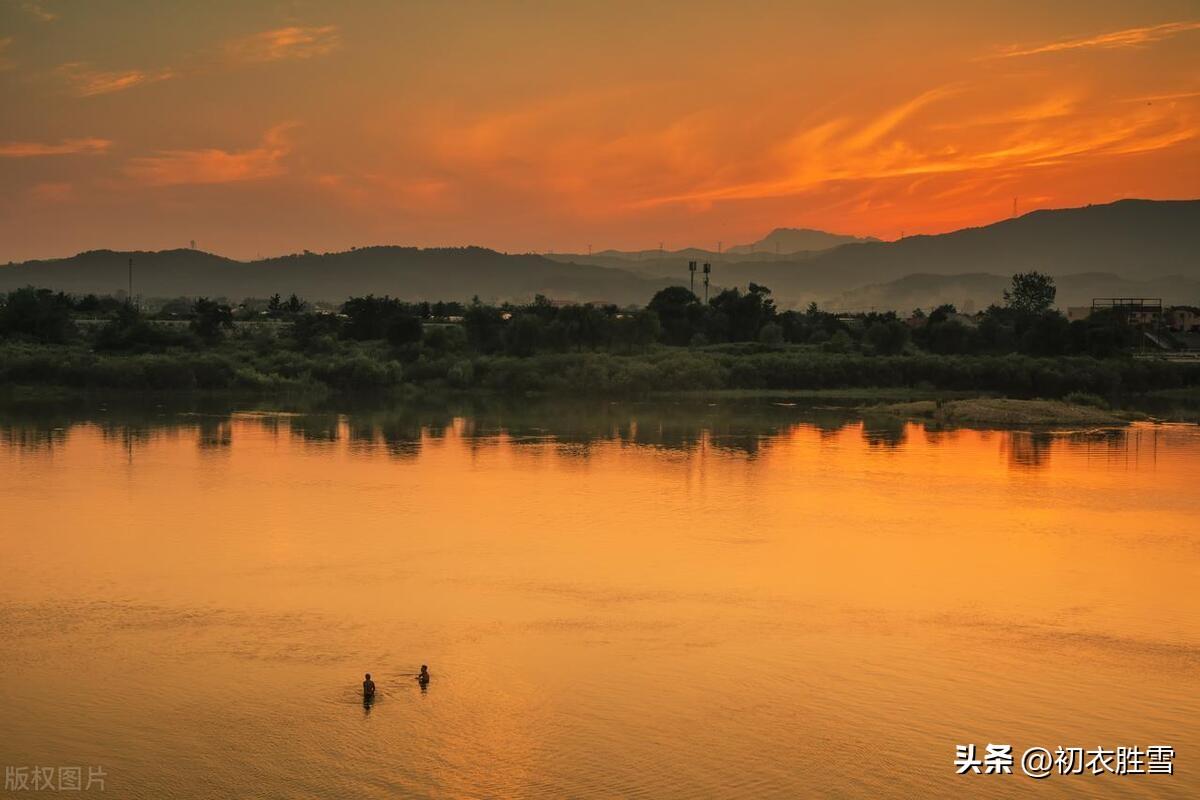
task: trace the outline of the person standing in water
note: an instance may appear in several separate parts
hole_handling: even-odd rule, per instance
[[[375,695],[376,689],[375,684],[371,678],[371,674],[367,673],[363,682],[363,697],[365,701],[373,700]]]
[[[416,679],[420,683],[422,687],[426,686],[430,680],[430,676],[427,665],[422,665],[419,673]]]

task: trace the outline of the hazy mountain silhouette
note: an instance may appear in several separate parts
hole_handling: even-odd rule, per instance
[[[861,286],[886,283],[913,274],[958,275],[983,272],[1007,277],[1018,271],[1038,270],[1057,276],[1085,273],[1107,273],[1139,281],[1173,274],[1200,280],[1200,200],[1178,201],[1127,200],[1072,209],[1034,211],[1017,218],[945,234],[914,236],[897,241],[849,244],[793,261],[721,264],[713,279],[724,284],[744,284],[750,280],[769,286],[778,296],[792,299],[828,296]]]
[[[846,244],[879,241],[871,237],[864,238],[834,234],[812,229],[777,228],[756,243],[733,246],[721,252],[694,247],[671,251],[654,249],[637,251],[603,250],[591,254],[573,253],[550,253],[545,257],[565,263],[588,264],[628,270],[644,276],[658,278],[678,275],[679,264],[694,260],[702,263],[729,260],[734,255],[738,261],[762,261],[779,260],[786,256],[789,262],[806,258],[816,253]]]
[[[645,303],[665,282],[648,280],[625,271],[585,265],[561,264],[536,255],[508,255],[477,247],[424,249],[388,246],[322,254],[310,253],[246,262],[242,262],[195,250],[148,252],[91,251],[63,259],[27,262],[0,268],[0,290],[32,285],[75,293],[115,293],[126,288],[128,258],[134,258],[134,293],[146,297],[193,295],[223,296],[233,299],[294,293],[309,299],[340,302],[349,296],[371,293],[397,296],[409,299],[470,299],[477,294],[484,301],[529,300],[538,292],[557,299],[622,303]]]
[[[769,253],[717,255],[704,250],[645,251],[648,262],[598,252],[588,264],[579,256],[508,255],[477,247],[424,249],[400,247],[372,247],[337,253],[295,255],[245,263],[193,250],[127,253],[98,250],[67,258],[0,267],[0,290],[31,284],[77,293],[114,293],[125,289],[127,258],[135,258],[135,292],[146,297],[188,295],[224,296],[232,299],[294,292],[305,298],[340,301],[353,294],[384,293],[408,299],[469,299],[525,301],[540,293],[555,299],[643,304],[663,285],[688,285],[687,260],[713,261],[712,289],[755,282],[770,287],[781,306],[798,305],[814,300],[847,308],[910,308],[971,300],[980,308],[998,300],[1012,273],[1036,269],[1058,277],[1060,305],[1083,304],[1093,296],[1150,295],[1175,303],[1200,303],[1200,201],[1124,201],[1075,209],[1035,211],[1018,218],[940,235],[916,236],[893,242],[854,242],[823,251],[794,254],[781,260]]]
[[[687,248],[675,251],[663,250],[628,251],[604,250],[592,254],[560,253],[549,253],[544,257],[560,263],[599,266],[627,271],[648,278],[676,278],[682,270],[686,279],[688,261],[706,262],[731,261],[729,255],[697,248]],[[797,261],[811,256],[809,252],[793,253],[783,257],[759,251],[735,255],[734,260],[741,262],[754,262],[770,260],[780,260]]]
[[[754,243],[734,246],[724,252],[731,254],[765,253],[769,255],[789,255],[800,252],[812,253],[826,250],[846,244],[879,241],[873,237],[862,237],[834,234],[819,230],[800,228],[776,228],[770,234]]]

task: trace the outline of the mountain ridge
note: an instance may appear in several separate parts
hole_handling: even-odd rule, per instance
[[[848,242],[829,250],[758,259],[742,254],[714,258],[711,290],[754,282],[771,288],[780,307],[816,302],[909,308],[930,305],[934,298],[913,303],[912,288],[922,281],[931,295],[956,295],[982,303],[999,301],[994,285],[1019,271],[1038,270],[1059,277],[1091,275],[1092,279],[1060,281],[1060,305],[1086,300],[1086,292],[1116,296],[1140,287],[1172,303],[1200,302],[1200,200],[1124,200],[1109,204],[1028,212],[1020,217],[942,234],[912,236],[895,242]],[[294,293],[312,300],[341,301],[354,294],[389,294],[407,299],[525,301],[540,293],[561,300],[643,304],[661,287],[689,284],[688,260],[702,260],[704,251],[679,251],[656,259],[654,271],[637,270],[629,261],[615,265],[572,262],[565,256],[502,253],[482,247],[428,248],[382,245],[331,253],[303,253],[245,262],[195,250],[133,251],[92,250],[66,258],[31,261],[0,268],[0,291],[30,284],[75,293],[115,293],[126,289],[128,257],[134,258],[135,292],[143,296],[209,295],[234,298]]]

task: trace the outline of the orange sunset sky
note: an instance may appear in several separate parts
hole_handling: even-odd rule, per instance
[[[155,249],[188,245],[240,258],[371,244],[480,245],[512,251],[710,247],[753,241],[776,226],[801,226],[885,238],[995,221],[1019,210],[1080,205],[1126,197],[1200,197],[1200,2],[745,2],[220,2],[91,2],[0,0],[0,261],[59,256],[99,247]]]

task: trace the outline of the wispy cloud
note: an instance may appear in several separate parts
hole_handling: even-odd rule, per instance
[[[1127,98],[1121,101],[1127,103],[1139,103],[1170,102],[1182,100],[1189,100],[1200,99],[1200,91],[1192,91],[1188,92],[1183,92],[1149,95]]]
[[[1004,48],[992,57],[1004,58],[1017,57],[1088,48],[1110,49],[1136,47],[1154,43],[1183,33],[1200,29],[1200,21],[1181,21],[1110,32],[1084,37],[1061,40],[1037,45],[1019,44]]]
[[[79,138],[77,139],[66,139],[56,143],[21,141],[0,142],[0,158],[17,158],[87,154],[92,155],[104,154],[113,145],[110,140],[95,138]]]
[[[864,148],[875,144],[920,109],[938,100],[953,94],[957,90],[953,87],[939,87],[923,93],[883,114],[859,130],[848,142],[849,146],[856,148]]]
[[[292,26],[266,31],[237,39],[227,43],[225,47],[227,53],[237,61],[263,62],[293,59],[304,59],[326,55],[339,47],[341,43],[337,25],[304,27]]]
[[[258,147],[241,151],[227,151],[215,148],[192,150],[167,150],[151,156],[132,159],[126,166],[125,173],[139,183],[150,186],[162,186],[192,184],[219,184],[276,177],[285,173],[283,160],[292,150],[287,133],[295,127],[294,123],[283,123],[267,131]]]
[[[928,176],[994,173],[998,170],[1019,171],[1064,164],[1081,158],[1123,156],[1166,149],[1200,137],[1194,115],[1171,114],[1149,105],[1114,118],[1099,112],[1064,115],[1054,112],[1063,101],[1051,96],[1045,103],[1017,110],[1009,126],[986,137],[962,137],[957,132],[966,128],[956,125],[925,125],[892,134],[893,120],[916,101],[910,101],[861,124],[842,117],[819,124],[782,141],[764,154],[765,162],[755,170],[772,176],[758,180],[730,181],[699,179],[690,190],[648,197],[632,204],[638,209],[673,204],[706,204],[718,201],[778,198],[798,195],[835,183],[856,183]]]
[[[226,54],[236,62],[263,62],[293,59],[304,59],[325,55],[340,46],[337,26],[287,27],[263,32],[229,42],[224,47]],[[194,62],[190,68],[180,68],[105,70],[96,68],[85,62],[71,62],[60,65],[56,70],[57,74],[68,83],[76,96],[87,97],[117,92],[186,75],[205,68],[202,59],[199,66]],[[4,68],[3,49],[11,39],[0,39],[0,69]]]
[[[1001,108],[974,115],[961,115],[956,119],[930,126],[930,130],[939,131],[954,131],[973,127],[996,126],[1010,127],[1017,123],[1030,123],[1069,117],[1078,111],[1079,97],[1074,93],[1066,91],[1040,99],[1030,104],[1009,108]]]
[[[22,9],[36,18],[43,22],[52,22],[58,19],[60,14],[46,10],[43,3],[39,0],[26,0],[20,4]]]
[[[111,71],[94,69],[87,63],[73,62],[59,66],[56,71],[71,87],[74,94],[81,97],[93,96],[117,92],[148,84],[170,79],[177,75],[173,69],[147,70],[136,69]]]

